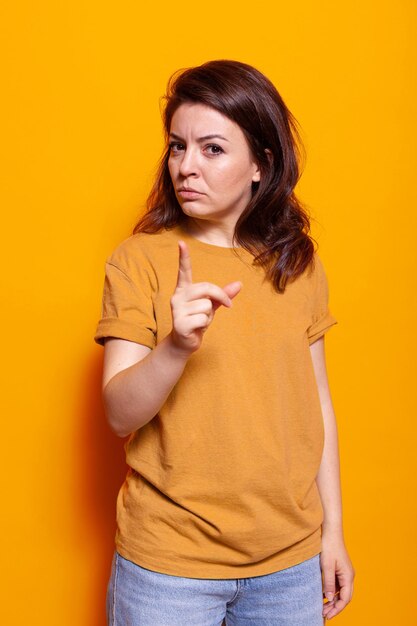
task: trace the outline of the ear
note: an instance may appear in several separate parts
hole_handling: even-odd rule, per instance
[[[260,180],[260,168],[258,167],[255,172],[253,176],[252,177],[252,182],[259,182]]]
[[[252,182],[259,182],[260,180],[260,168],[258,167],[255,172],[252,178]],[[272,153],[270,149],[266,148],[264,150],[267,155],[269,161],[270,161],[271,164],[273,160],[273,156]]]

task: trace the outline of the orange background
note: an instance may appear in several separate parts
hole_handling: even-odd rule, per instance
[[[113,549],[116,496],[125,476],[123,441],[112,434],[105,421],[100,396],[102,348],[92,342],[100,311],[105,258],[131,230],[143,208],[162,147],[159,102],[172,71],[224,57],[248,62],[264,72],[275,84],[302,127],[308,160],[297,192],[316,218],[312,228],[328,273],[331,309],[339,323],[326,339],[329,378],[339,427],[345,538],[356,573],[353,601],[335,620],[342,626],[417,624],[413,589],[416,558],[415,438],[416,430],[416,187],[414,183],[416,130],[415,35],[415,3],[362,0],[345,3],[299,1],[284,4],[197,3],[79,2],[58,3],[45,1],[34,3],[21,1],[2,6],[0,24],[2,55],[2,257],[1,288],[3,323],[2,393],[3,437],[2,445],[2,621],[5,625],[104,626],[104,599]]]

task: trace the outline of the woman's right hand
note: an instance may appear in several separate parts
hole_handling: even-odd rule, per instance
[[[179,268],[176,289],[170,300],[173,325],[171,335],[174,345],[180,350],[191,354],[200,348],[203,335],[213,320],[215,311],[222,305],[232,307],[232,300],[239,292],[242,286],[240,281],[231,282],[223,288],[208,282],[192,283],[192,277],[191,260],[187,244],[180,239],[179,243]]]

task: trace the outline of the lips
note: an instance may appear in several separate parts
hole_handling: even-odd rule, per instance
[[[187,187],[180,187],[177,192],[179,197],[181,197],[184,202],[188,201],[192,201],[199,200],[201,195],[203,195],[202,193],[198,191],[193,188]]]

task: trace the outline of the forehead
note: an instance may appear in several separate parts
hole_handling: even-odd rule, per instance
[[[237,138],[243,136],[243,134],[238,124],[231,120],[220,112],[213,108],[200,103],[183,103],[176,109],[171,121],[170,132],[179,133],[188,133],[192,136],[201,136],[208,134],[217,133]]]

